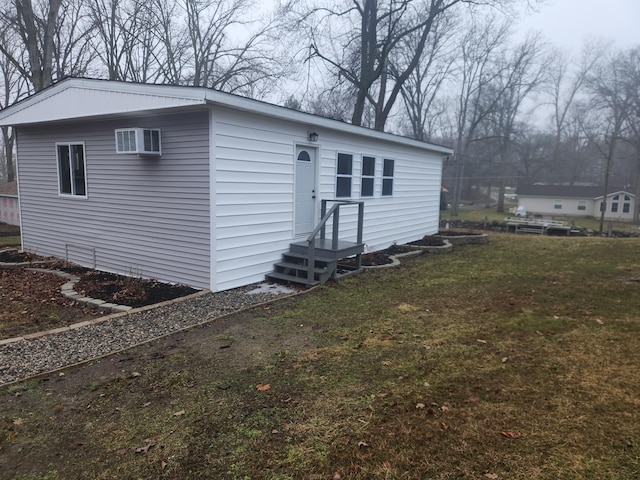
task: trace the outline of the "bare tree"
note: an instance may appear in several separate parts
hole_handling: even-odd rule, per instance
[[[7,107],[21,97],[26,90],[26,81],[21,72],[11,59],[6,56],[0,56],[0,85],[2,88],[2,95],[0,98],[0,110]],[[2,134],[2,167],[5,177],[8,182],[14,181],[16,177],[16,172],[14,158],[15,130],[8,126],[0,127]],[[12,37],[12,33],[5,31],[0,34],[0,41],[5,47],[5,49],[10,50],[13,58],[21,58],[25,52],[21,52],[21,44]]]
[[[627,129],[626,141],[635,149],[635,193],[636,197],[634,213],[634,223],[640,223],[640,44],[623,53],[620,67],[623,84],[628,100],[628,114],[626,118]]]
[[[27,55],[16,56],[11,44],[0,43],[0,52],[17,68],[21,75],[27,79],[33,91],[40,91],[53,83],[56,79],[68,75],[82,75],[86,74],[91,58],[88,42],[91,26],[86,20],[82,0],[54,0],[35,2],[31,0],[15,0],[11,2],[5,2],[0,10],[0,29],[21,44]]]
[[[94,34],[91,40],[91,45],[98,62],[106,71],[107,78],[111,80],[132,81],[144,83],[151,80],[158,72],[157,55],[159,42],[153,33],[152,27],[156,24],[153,15],[153,3],[149,3],[142,0],[88,0],[89,15]]]
[[[370,103],[375,112],[374,129],[383,130],[405,83],[414,71],[428,46],[428,40],[438,19],[443,15],[456,12],[461,13],[461,7],[477,8],[489,6],[507,7],[515,0],[344,0],[340,2],[316,2],[312,7],[304,6],[298,13],[297,28],[306,28],[312,44],[313,56],[322,60],[335,75],[344,78],[357,90],[351,122],[356,125],[362,125],[365,106]],[[415,36],[411,51],[407,51],[405,40],[410,36]],[[302,2],[292,0],[286,7],[292,10]]]
[[[460,41],[458,62],[456,62],[457,80],[454,87],[456,92],[453,109],[455,113],[454,122],[454,184],[451,215],[457,216],[464,183],[465,169],[472,143],[477,140],[478,130],[495,108],[497,97],[490,87],[499,72],[496,68],[497,55],[508,37],[509,27],[507,23],[498,23],[494,17],[489,17],[482,22],[471,21]]]
[[[58,24],[58,15],[63,0],[51,0],[42,4],[44,8],[40,11],[35,10],[31,0],[15,0],[12,4],[6,3],[0,14],[4,29],[11,29],[17,33],[28,54],[28,65],[23,64],[22,58],[16,58],[7,44],[0,44],[0,50],[30,82],[36,92],[52,84],[53,80],[53,74],[56,28]]]
[[[580,146],[580,142],[575,143],[576,137],[572,139],[568,138],[569,130],[569,125],[577,111],[575,107],[585,92],[586,77],[599,55],[599,49],[597,45],[590,43],[584,46],[579,63],[574,61],[566,52],[556,49],[552,50],[548,73],[548,80],[543,89],[550,99],[551,111],[551,123],[554,134],[552,162],[549,169],[557,172],[571,170],[576,166],[571,164],[579,163],[579,159],[573,154],[572,147]],[[576,175],[570,175],[567,180],[572,183],[576,180]]]
[[[67,76],[85,76],[89,71],[89,67],[93,58],[93,53],[89,41],[93,31],[84,2],[80,0],[62,2],[59,12],[54,35],[54,78],[60,78]]]
[[[423,56],[419,58],[416,67],[401,88],[401,92],[406,114],[409,120],[411,136],[420,140],[426,140],[431,138],[441,115],[445,113],[446,105],[439,97],[443,84],[449,79],[457,53],[453,47],[455,20],[451,15],[439,17],[433,30],[428,39],[428,44]],[[417,34],[409,35],[401,42],[406,47],[400,50],[400,54],[403,64],[411,60],[404,55],[411,55],[420,39]]]
[[[498,69],[500,73],[495,79],[494,85],[496,102],[492,115],[492,121],[495,135],[497,140],[500,163],[500,187],[498,195],[497,212],[504,212],[504,196],[510,167],[515,163],[512,157],[513,141],[524,101],[545,79],[545,75],[548,69],[548,57],[544,56],[539,35],[530,36],[523,42],[504,54]]]
[[[604,224],[604,219],[607,207],[606,197],[609,192],[611,173],[619,142],[623,139],[628,118],[632,112],[632,101],[631,90],[625,85],[624,64],[624,58],[622,53],[609,50],[592,69],[587,77],[587,85],[590,95],[588,107],[589,116],[583,119],[583,128],[586,135],[599,152],[604,162],[603,189],[603,198],[600,211],[600,220],[599,233],[603,234]]]

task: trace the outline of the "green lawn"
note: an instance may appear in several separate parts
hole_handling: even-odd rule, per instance
[[[200,328],[40,381],[32,381],[0,390],[0,477],[23,479],[113,479],[161,478],[180,479],[544,479],[637,479],[640,471],[640,239],[577,238],[492,234],[489,245],[469,245],[447,254],[418,256],[393,269],[372,270],[297,297],[233,316]]]
[[[0,236],[0,246],[20,246],[21,244],[21,237],[19,236]]]

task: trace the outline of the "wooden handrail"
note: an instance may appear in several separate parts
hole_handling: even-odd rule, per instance
[[[326,231],[326,224],[333,215],[332,244],[332,249],[337,250],[339,238],[339,211],[341,206],[346,205],[358,205],[357,243],[362,243],[363,233],[363,220],[364,202],[360,201],[338,200],[322,200],[321,209],[322,218],[318,224],[307,238],[308,246],[308,253],[307,278],[311,283],[314,279],[315,257],[315,241],[316,237],[320,232],[320,238],[324,240]],[[331,207],[327,213],[326,210],[327,202],[331,202],[335,203]]]

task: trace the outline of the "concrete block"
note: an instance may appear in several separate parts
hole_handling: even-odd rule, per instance
[[[132,309],[132,307],[128,306],[120,305],[116,305],[110,309],[113,312],[126,312]]]

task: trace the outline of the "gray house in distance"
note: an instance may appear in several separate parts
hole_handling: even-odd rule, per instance
[[[116,273],[134,275],[219,291],[261,281],[293,241],[304,240],[319,222],[321,201],[355,201],[363,203],[362,242],[370,251],[417,239],[438,231],[442,157],[452,153],[451,149],[356,126],[204,88],[167,86],[71,78],[63,81],[0,112],[0,124],[16,128],[20,217],[24,250],[67,259],[82,265]],[[345,205],[340,216],[340,235],[355,237],[358,227],[358,205]]]

